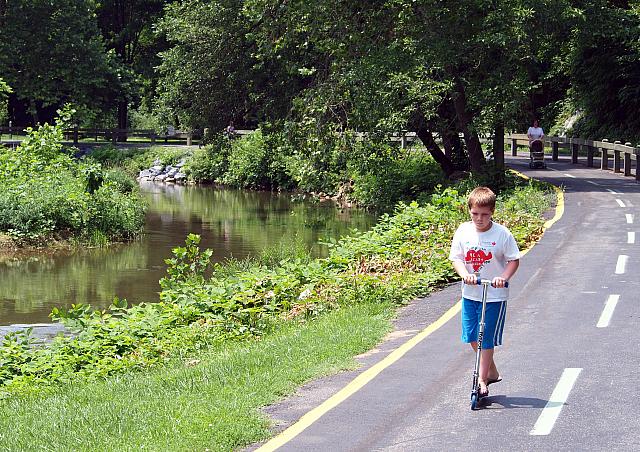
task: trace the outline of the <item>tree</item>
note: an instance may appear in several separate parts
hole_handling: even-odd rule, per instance
[[[114,51],[121,68],[118,74],[121,89],[118,93],[115,100],[117,104],[117,120],[118,128],[124,129],[128,128],[128,111],[131,101],[139,99],[139,92],[141,85],[152,91],[155,78],[155,68],[159,63],[158,52],[165,49],[165,43],[153,30],[154,25],[161,16],[165,5],[172,2],[163,0],[102,0],[97,9],[97,20],[107,48]]]
[[[532,115],[535,95],[553,85],[556,97],[564,93],[552,66],[569,33],[565,20],[571,5],[565,0],[394,0],[359,1],[331,0],[316,2],[297,0],[222,0],[211,2],[193,0],[174,5],[160,27],[175,46],[163,54],[162,72],[164,83],[161,106],[187,124],[214,124],[219,129],[228,118],[241,116],[249,123],[286,118],[303,123],[313,123],[317,129],[366,131],[372,136],[413,129],[447,174],[470,166],[475,172],[484,170],[485,160],[480,143],[480,134],[502,136],[505,128],[515,128]],[[502,157],[503,143],[497,138],[493,149],[497,158]]]
[[[637,113],[640,107],[640,4],[636,2],[593,0],[578,2],[579,14],[569,57],[569,68],[567,72],[572,84],[571,97],[573,105],[582,112],[582,118],[574,127],[574,132],[586,137],[597,139],[603,138],[640,141],[640,118]],[[594,32],[592,24],[597,24],[597,28]]]
[[[12,87],[14,92],[9,99],[10,114],[15,123],[22,125],[54,120],[56,110],[63,104],[69,101],[88,111],[105,108],[113,89],[118,84],[114,76],[113,65],[102,44],[95,22],[94,14],[95,6],[92,1],[53,0],[20,0],[6,3],[1,21],[5,24],[0,29],[0,74]]]
[[[279,5],[285,1],[265,5],[257,12],[251,8],[252,3],[239,0],[219,0],[215,1],[188,0],[168,6],[166,15],[157,27],[172,46],[162,54],[162,62],[159,68],[160,75],[158,107],[167,120],[188,128],[209,127],[215,130],[221,130],[233,119],[236,125],[256,127],[260,122],[287,115],[293,98],[303,86],[305,77],[295,72],[294,58],[282,60],[264,57],[257,39],[272,22],[272,18],[280,14]]]

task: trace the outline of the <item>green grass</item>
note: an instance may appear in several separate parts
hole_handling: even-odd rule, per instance
[[[47,394],[8,398],[0,402],[0,450],[221,450],[231,450],[268,437],[269,422],[259,409],[294,391],[302,383],[316,377],[357,367],[352,357],[373,347],[390,329],[390,319],[394,311],[390,305],[368,304],[355,304],[329,313],[310,323],[291,322],[279,324],[275,331],[258,341],[230,344],[189,357],[152,372],[127,374],[102,381],[62,386]]]

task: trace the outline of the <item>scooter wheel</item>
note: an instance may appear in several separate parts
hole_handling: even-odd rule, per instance
[[[471,410],[475,410],[477,409],[478,401],[478,394],[472,394],[471,397]]]

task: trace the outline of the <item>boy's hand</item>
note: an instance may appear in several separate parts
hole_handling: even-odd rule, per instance
[[[492,281],[492,286],[496,288],[504,288],[506,283],[507,282],[505,278],[499,277],[495,277]]]
[[[474,274],[468,274],[463,277],[463,279],[464,283],[468,285],[476,285],[477,283],[477,276]]]

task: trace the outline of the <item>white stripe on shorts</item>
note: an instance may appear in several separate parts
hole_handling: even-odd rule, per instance
[[[498,319],[494,333],[494,337],[493,340],[494,346],[502,345],[501,334],[504,326],[506,311],[506,301],[501,301],[501,307]]]

